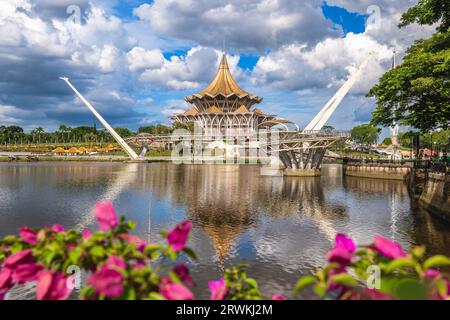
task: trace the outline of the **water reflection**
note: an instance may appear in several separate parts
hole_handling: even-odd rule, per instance
[[[40,163],[36,164],[0,164],[0,236],[13,232],[21,225],[43,226],[58,222],[68,227],[94,227],[91,212],[93,204],[99,200],[112,200],[120,213],[137,222],[139,235],[152,241],[160,241],[158,231],[169,228],[186,217],[192,220],[194,226],[189,245],[199,253],[200,259],[192,265],[194,276],[199,279],[198,288],[205,288],[207,280],[218,278],[227,265],[248,261],[252,266],[251,272],[262,284],[263,289],[283,293],[289,292],[292,284],[300,275],[322,264],[336,233],[343,232],[353,237],[360,243],[369,243],[377,233],[393,238],[405,245],[420,243],[427,245],[432,253],[450,254],[450,227],[431,216],[415,205],[402,182],[350,177],[342,178],[341,168],[337,166],[325,167],[322,178],[285,178],[260,176],[257,165],[175,165],[167,163],[149,164],[114,164],[70,163],[52,164]]]

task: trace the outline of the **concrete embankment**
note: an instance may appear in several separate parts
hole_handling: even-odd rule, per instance
[[[419,200],[420,205],[426,208],[430,212],[450,222],[450,175],[445,173],[436,173],[430,172],[424,185],[423,190],[420,195]]]
[[[370,163],[354,163],[350,164],[344,164],[343,169],[344,175],[357,177],[368,178],[384,179],[395,180],[406,180],[411,171],[411,167],[407,165],[392,164],[388,163],[384,164]]]

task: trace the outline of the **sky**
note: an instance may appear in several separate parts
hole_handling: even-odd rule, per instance
[[[304,128],[372,50],[376,53],[361,77],[327,123],[340,130],[348,130],[355,126],[369,121],[376,104],[374,100],[366,97],[367,92],[390,67],[393,49],[398,50],[400,62],[406,50],[415,40],[431,36],[435,27],[414,25],[399,29],[397,25],[402,13],[416,3],[409,0],[313,0],[299,1],[277,0],[156,0],[152,1],[132,0],[0,0],[0,125],[18,125],[29,131],[38,126],[54,131],[61,124],[73,126],[98,124],[95,118],[59,77],[68,76],[73,84],[96,108],[110,124],[135,130],[140,127],[160,123],[169,124],[171,115],[189,108],[183,97],[202,90],[213,79],[222,54],[226,52],[232,73],[243,89],[264,98],[258,109],[291,120]]]

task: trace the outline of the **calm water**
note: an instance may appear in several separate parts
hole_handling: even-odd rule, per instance
[[[205,289],[207,280],[219,278],[224,268],[232,264],[247,262],[251,264],[250,274],[260,281],[263,292],[288,294],[298,277],[322,264],[337,232],[347,233],[360,243],[369,243],[376,233],[392,238],[406,246],[417,243],[425,244],[432,253],[450,254],[450,226],[430,216],[411,201],[403,182],[347,177],[342,179],[340,166],[324,167],[322,178],[287,178],[260,176],[260,168],[256,165],[177,165],[165,163],[152,164],[66,163],[4,164],[0,165],[0,236],[16,232],[21,225],[42,226],[59,223],[68,228],[96,228],[91,212],[95,201],[108,199],[113,201],[119,213],[138,223],[137,233],[143,238],[153,242],[160,241],[158,231],[170,228],[187,217],[193,221],[193,230],[188,244],[199,254],[199,261],[190,264],[199,289]]]

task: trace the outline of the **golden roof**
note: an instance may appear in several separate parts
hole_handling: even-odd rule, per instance
[[[241,105],[241,106],[233,112],[237,113],[248,113],[249,111],[245,105]]]
[[[259,102],[263,99],[251,94],[240,88],[236,81],[234,79],[229,68],[227,60],[226,55],[224,54],[220,63],[218,71],[215,77],[209,85],[205,89],[198,93],[185,98],[189,102],[196,98],[200,99],[206,96],[214,98],[219,95],[227,97],[234,95],[244,98],[244,97],[248,97]]]
[[[191,107],[191,108],[187,110],[184,114],[189,115],[198,114],[198,112],[196,108],[195,107]]]
[[[208,113],[220,113],[223,111],[221,110],[217,107],[215,106],[213,106],[205,110]]]
[[[256,114],[260,115],[264,115],[265,113],[259,109],[258,108],[254,108],[256,109],[253,109],[253,112]]]

